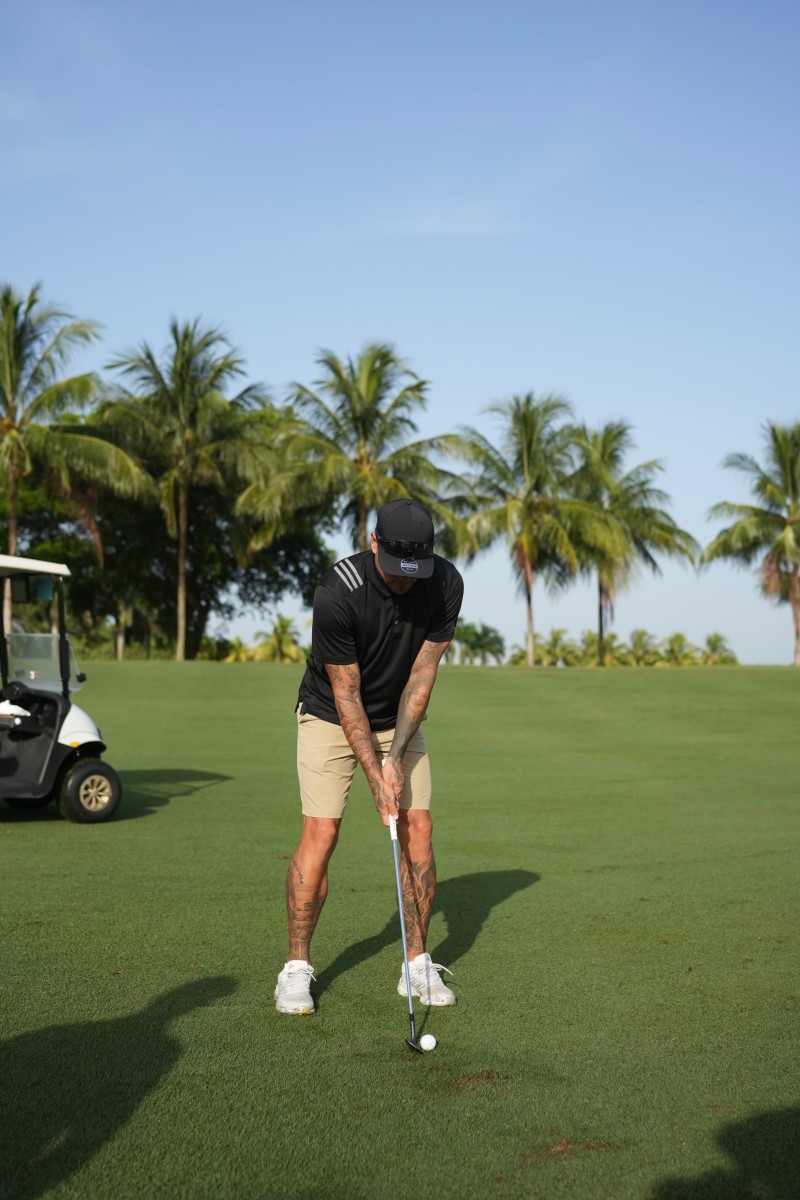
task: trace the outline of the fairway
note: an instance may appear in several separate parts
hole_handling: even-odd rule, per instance
[[[292,714],[301,668],[245,664],[91,663],[79,701],[100,725],[127,793],[117,819],[95,827],[67,824],[51,810],[27,816],[0,805],[0,1098],[0,1195],[4,1200],[174,1197],[189,1200],[444,1200],[480,1197],[585,1200],[795,1200],[800,1176],[798,916],[800,671],[788,669],[572,670],[442,667],[425,729],[434,771],[435,840],[441,882],[429,940],[432,956],[453,970],[456,1008],[417,1012],[418,1031],[435,1033],[440,1047],[425,1056],[408,1051],[408,1006],[395,990],[402,963],[390,843],[360,777],[353,790],[314,946],[318,1014],[308,1019],[276,1015],[271,994],[285,955],[283,879],[299,828]]]

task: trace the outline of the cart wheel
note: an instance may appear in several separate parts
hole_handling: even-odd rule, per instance
[[[54,798],[53,794],[49,794],[44,796],[36,798],[23,798],[5,797],[5,803],[17,810],[28,811],[41,809],[47,806]]]
[[[119,807],[122,797],[122,784],[114,768],[100,760],[85,759],[77,762],[67,770],[62,782],[59,803],[61,815],[71,821],[85,823],[98,823],[109,819]]]

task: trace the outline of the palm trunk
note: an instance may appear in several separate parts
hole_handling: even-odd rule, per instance
[[[535,664],[535,635],[533,605],[533,571],[530,563],[525,563],[525,582],[527,617],[526,658],[528,667],[533,668]]]
[[[795,567],[789,579],[789,594],[794,626],[794,666],[800,667],[800,567]]]
[[[186,486],[182,484],[179,486],[178,503],[178,558],[177,571],[178,575],[177,588],[177,631],[175,660],[181,662],[185,660],[186,634],[186,556],[188,532],[188,504]]]
[[[17,553],[18,541],[18,477],[16,469],[12,466],[9,470],[8,479],[8,554],[14,557]],[[3,598],[3,618],[6,637],[11,633],[12,608],[10,579],[6,579],[4,583]]]
[[[600,667],[604,666],[604,591],[602,582],[598,580],[598,664]]]
[[[120,662],[124,661],[125,639],[125,604],[121,602],[118,607],[117,623],[115,629],[115,657],[116,661]]]
[[[89,489],[84,497],[80,501],[81,522],[89,534],[91,542],[95,552],[100,569],[104,570],[104,548],[100,526],[97,517],[96,489]]]
[[[358,528],[358,542],[359,550],[364,551],[368,548],[368,540],[367,521],[369,510],[365,505],[359,505]]]
[[[117,624],[115,629],[116,657],[116,661],[123,662],[125,655],[125,639],[126,631],[133,623],[133,606],[129,603],[121,600],[118,607],[118,615]]]

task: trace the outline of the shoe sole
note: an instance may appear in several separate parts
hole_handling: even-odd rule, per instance
[[[315,1011],[313,1006],[308,1006],[297,1008],[286,1008],[276,1004],[276,1011],[285,1015],[314,1015]]]

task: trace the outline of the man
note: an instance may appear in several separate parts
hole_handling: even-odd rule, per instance
[[[383,823],[396,816],[401,850],[401,875],[412,993],[428,1005],[451,1005],[457,1001],[425,949],[436,884],[430,813],[431,779],[427,750],[419,726],[425,715],[440,661],[453,636],[463,596],[463,580],[453,564],[434,554],[434,527],[429,511],[415,501],[404,499],[389,502],[378,512],[369,550],[336,562],[314,594],[312,650],[299,691],[297,760],[303,817],[302,838],[289,866],[286,883],[289,953],[274,993],[278,1012],[297,1015],[314,1013],[310,943],[327,894],[327,866],[338,839],[341,821],[356,766],[361,765]],[[403,971],[396,991],[408,995]]]

